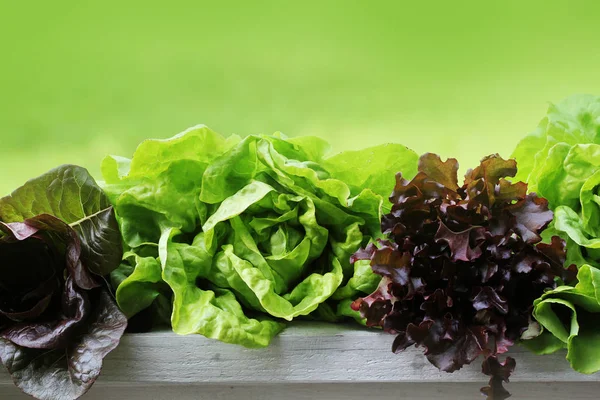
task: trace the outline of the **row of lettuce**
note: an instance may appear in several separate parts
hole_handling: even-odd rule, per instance
[[[578,372],[591,373],[600,370],[600,223],[600,97],[575,96],[551,107],[537,129],[518,144],[510,160],[492,154],[468,171],[459,185],[457,160],[417,154],[404,146],[389,144],[328,156],[330,145],[316,137],[285,138],[282,134],[224,138],[203,126],[194,127],[168,140],[144,140],[131,159],[111,155],[103,161],[100,186],[82,167],[64,165],[30,181],[0,201],[0,259],[5,267],[0,271],[0,358],[19,388],[38,399],[77,399],[89,389],[100,373],[103,358],[116,347],[126,329],[142,332],[164,324],[180,334],[196,334],[251,348],[264,347],[294,318],[334,322],[352,320],[397,335],[392,348],[396,353],[414,345],[424,349],[428,360],[442,371],[453,372],[483,356],[482,372],[491,377],[482,391],[489,399],[501,400],[511,396],[504,387],[517,363],[510,357],[499,359],[513,344],[522,343],[538,355],[566,348],[568,361]]]

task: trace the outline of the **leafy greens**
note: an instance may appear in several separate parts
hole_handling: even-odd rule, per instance
[[[522,140],[517,146],[513,154],[519,165],[519,174],[515,177],[528,183],[530,191],[548,199],[550,207],[555,211],[553,230],[568,241],[568,262],[580,266],[586,263],[596,267],[600,266],[600,101],[600,97],[586,95],[572,96],[557,105],[550,105],[547,115],[540,123],[537,129]]]
[[[287,138],[279,134],[224,138],[203,126],[197,126],[169,140],[149,140],[141,144],[131,160],[118,157],[106,157],[102,167],[106,190],[115,205],[124,239],[129,249],[121,266],[112,276],[118,284],[117,302],[129,317],[148,307],[155,307],[160,299],[172,299],[171,323],[174,331],[181,334],[197,333],[226,342],[252,347],[264,347],[284,326],[281,321],[302,317],[335,320],[349,315],[359,318],[349,307],[351,300],[376,288],[380,278],[371,271],[367,263],[349,264],[351,254],[378,236],[383,197],[391,193],[392,185],[386,179],[388,168],[401,169],[409,175],[416,173],[416,154],[402,145],[384,145],[327,158],[328,144],[315,137]]]
[[[424,347],[428,360],[440,370],[452,372],[473,361],[480,355],[484,355],[483,372],[491,377],[489,386],[482,389],[489,399],[501,400],[510,396],[501,383],[507,381],[515,366],[515,361],[509,357],[501,363],[496,356],[506,352],[530,326],[534,299],[556,286],[555,279],[568,278],[568,271],[564,270],[564,241],[554,236],[550,245],[541,243],[541,233],[553,219],[546,200],[533,194],[526,195],[527,185],[508,181],[517,172],[515,160],[504,160],[496,155],[484,158],[478,167],[467,172],[463,186],[459,186],[457,178],[458,162],[453,158],[444,162],[435,154],[426,154],[420,158],[418,174],[410,181],[398,172],[395,189],[390,199],[392,205],[391,212],[383,216],[381,228],[387,238],[371,244],[354,255],[353,260],[369,260],[374,272],[383,277],[378,289],[366,298],[358,299],[352,306],[366,317],[368,326],[381,326],[385,331],[397,334],[392,351],[402,351],[411,346]]]
[[[546,329],[541,335],[528,343],[528,347],[539,354],[546,354],[562,348],[567,348],[567,359],[574,370],[583,373],[590,374],[600,370],[600,321],[597,316],[600,311],[600,270],[588,265],[582,265],[579,270],[577,276],[578,282],[574,287],[568,286],[561,286],[546,293],[540,298],[535,301],[534,317]]]
[[[7,197],[0,199],[0,260],[2,264],[0,271],[0,359],[11,375],[16,385],[26,393],[40,399],[67,400],[79,398],[90,388],[100,373],[103,358],[117,346],[127,324],[126,316],[121,313],[111,295],[103,277],[111,273],[119,264],[122,255],[121,238],[113,209],[105,195],[85,169],[67,164],[30,181]]]
[[[539,354],[547,354],[563,348],[568,350],[567,358],[573,368],[581,373],[592,373],[600,370],[597,354],[600,343],[598,339],[598,314],[600,310],[600,298],[595,290],[600,281],[598,269],[600,265],[600,97],[580,95],[571,97],[556,105],[551,105],[546,116],[540,123],[536,131],[527,136],[517,145],[514,154],[520,165],[518,177],[528,181],[531,190],[547,198],[555,213],[555,219],[549,231],[560,235],[567,240],[567,263],[574,263],[580,268],[577,276],[578,282],[575,287],[562,286],[545,294],[535,302],[534,317],[543,327],[541,335],[524,343],[532,350]]]

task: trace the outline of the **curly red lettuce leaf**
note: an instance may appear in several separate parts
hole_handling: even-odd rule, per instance
[[[496,356],[506,352],[530,326],[533,301],[547,290],[556,287],[556,280],[573,280],[573,268],[564,270],[565,242],[555,236],[549,245],[541,243],[541,233],[551,221],[553,215],[546,200],[533,194],[526,195],[527,185],[506,180],[517,172],[516,162],[494,155],[484,158],[478,167],[467,172],[462,187],[457,184],[458,162],[453,158],[444,162],[435,154],[425,154],[420,158],[418,174],[410,182],[397,173],[395,190],[390,197],[392,204],[391,212],[382,218],[382,231],[388,238],[355,253],[352,261],[370,260],[373,271],[383,277],[378,289],[369,296],[355,301],[352,306],[365,317],[369,326],[378,326],[397,336],[392,347],[395,353],[411,346],[424,347],[427,359],[442,371],[453,372],[472,362],[481,355],[484,359],[483,372],[491,377],[489,387],[483,389],[490,399],[504,399],[509,395],[503,387],[514,368],[514,360],[509,359],[501,365]]]
[[[490,377],[489,385],[481,389],[482,394],[486,395],[489,400],[504,400],[510,397],[510,393],[503,387],[503,382],[509,382],[509,378],[516,366],[516,362],[512,357],[507,357],[503,363],[499,362],[497,358],[493,356],[490,356],[485,359],[482,365],[482,372]]]

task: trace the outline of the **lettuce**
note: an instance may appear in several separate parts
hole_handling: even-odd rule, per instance
[[[513,184],[507,179],[517,174],[516,162],[493,155],[484,158],[477,167],[468,171],[462,186],[458,186],[458,163],[456,159],[441,160],[436,154],[426,153],[419,159],[419,172],[411,181],[398,172],[393,194],[391,213],[383,215],[381,229],[387,237],[356,252],[352,260],[368,260],[374,272],[382,276],[381,284],[373,293],[354,302],[353,307],[365,317],[368,326],[376,326],[397,335],[392,347],[393,352],[400,352],[412,346],[423,348],[428,361],[442,371],[453,372],[483,356],[482,372],[490,376],[489,385],[481,390],[490,399],[500,400],[510,397],[504,386],[517,363],[509,356],[502,362],[497,358],[512,346],[530,326],[533,302],[547,290],[555,288],[557,279],[569,279],[569,271],[563,269],[565,242],[554,236],[550,245],[541,243],[541,234],[553,218],[547,201],[533,194],[526,195],[527,186],[521,182]]]
[[[74,165],[63,165],[29,181],[9,195],[0,199],[0,337],[0,360],[10,374],[15,384],[25,393],[43,400],[70,400],[78,398],[87,392],[99,376],[105,356],[117,347],[127,325],[127,318],[118,308],[107,287],[105,277],[118,267],[122,255],[121,238],[113,209],[103,192],[85,169]]]
[[[555,219],[551,230],[568,241],[567,264],[574,263],[578,265],[588,264],[596,267],[600,266],[600,101],[600,97],[588,95],[572,96],[557,105],[551,105],[546,116],[535,131],[524,138],[516,147],[513,156],[519,163],[519,171],[515,179],[527,182],[531,191],[548,199],[550,207],[555,211]]]
[[[599,356],[600,340],[598,333],[598,313],[600,309],[600,297],[596,291],[600,281],[600,215],[600,97],[581,95],[569,98],[557,105],[551,105],[546,116],[535,131],[523,139],[516,148],[513,155],[519,162],[519,172],[516,178],[527,181],[531,190],[548,199],[550,207],[554,210],[554,220],[547,233],[558,234],[567,240],[567,255],[566,264],[574,264],[579,267],[578,282],[575,287],[561,286],[545,294],[535,302],[533,315],[543,328],[541,335],[524,343],[537,354],[548,354],[562,348],[568,348],[567,358],[576,371],[590,373],[600,370]]]
[[[402,170],[408,177],[416,174],[417,155],[402,145],[387,145],[326,157],[330,145],[318,138],[308,137],[289,139],[280,134],[224,138],[201,125],[167,140],[149,140],[141,144],[131,160],[112,156],[103,161],[104,187],[114,205],[128,251],[121,266],[112,276],[119,285],[115,296],[120,306],[129,317],[168,298],[172,301],[171,323],[174,331],[180,334],[197,333],[226,342],[252,347],[264,347],[285,325],[281,323],[299,317],[332,320],[350,316],[359,317],[349,307],[350,301],[375,289],[380,279],[365,263],[350,264],[351,254],[380,235],[379,227],[383,201],[392,191],[394,182],[388,170]]]

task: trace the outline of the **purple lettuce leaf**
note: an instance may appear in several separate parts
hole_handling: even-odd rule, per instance
[[[0,359],[11,375],[14,382],[21,390],[42,400],[69,400],[78,398],[87,392],[100,374],[104,357],[118,345],[121,337],[127,325],[127,321],[124,315],[118,309],[113,299],[105,289],[100,289],[90,303],[95,304],[86,321],[86,325],[74,335],[64,348],[46,349],[39,349],[20,346],[7,339],[0,339]]]

